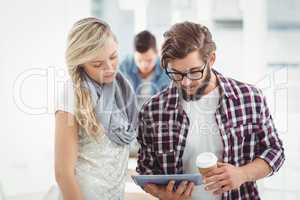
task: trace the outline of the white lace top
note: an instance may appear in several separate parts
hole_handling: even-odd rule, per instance
[[[84,130],[80,128],[79,135],[79,152],[75,170],[77,180],[80,186],[80,189],[86,200],[120,200],[124,199],[125,183],[129,153],[129,146],[125,145],[121,146],[113,142],[104,134],[98,142],[95,140],[90,138],[84,134]],[[61,110],[74,114],[74,91],[71,83],[65,84],[65,86],[57,100],[56,111]],[[52,189],[45,199],[50,199],[50,195],[52,200],[63,199],[59,191],[55,191]],[[56,198],[53,199],[53,193],[57,193]]]

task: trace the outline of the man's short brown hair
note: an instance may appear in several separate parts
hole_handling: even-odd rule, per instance
[[[185,57],[193,51],[198,50],[202,58],[206,61],[211,53],[215,51],[216,47],[215,43],[212,39],[212,36],[208,28],[200,24],[195,23],[186,21],[186,22],[174,24],[168,31],[164,33],[164,41],[162,46],[161,57],[161,67],[166,68],[169,62],[176,59],[181,59]]]
[[[140,53],[144,53],[148,51],[150,49],[154,49],[152,50],[157,51],[156,42],[155,36],[150,32],[146,30],[144,30],[136,35],[134,39],[134,45],[135,51],[139,52]]]

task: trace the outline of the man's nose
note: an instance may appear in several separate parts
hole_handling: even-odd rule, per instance
[[[190,86],[192,84],[192,80],[191,80],[185,76],[184,77],[182,81],[181,80],[181,85],[182,85],[186,87]]]

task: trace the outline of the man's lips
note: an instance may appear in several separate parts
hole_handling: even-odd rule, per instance
[[[187,90],[187,91],[195,89],[195,86],[190,86],[192,87],[182,87],[182,89]]]

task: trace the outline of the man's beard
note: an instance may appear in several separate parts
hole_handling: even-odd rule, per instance
[[[206,75],[203,81],[203,84],[197,89],[195,93],[191,95],[187,94],[187,93],[182,87],[180,90],[180,94],[185,101],[197,100],[201,99],[206,88],[209,86],[212,74],[211,76],[211,72],[212,73],[210,69],[208,67],[207,70],[208,70]]]

